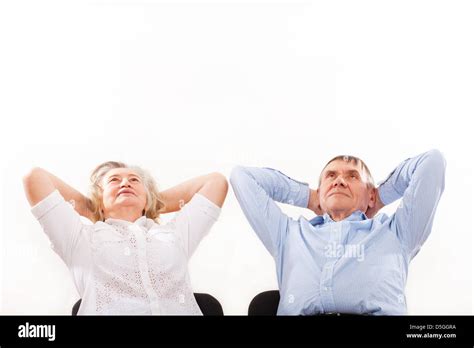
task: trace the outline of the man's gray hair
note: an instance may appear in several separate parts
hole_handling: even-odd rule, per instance
[[[338,155],[333,158],[329,161],[326,164],[320,174],[318,186],[320,186],[324,170],[328,165],[334,161],[339,160],[347,162],[351,162],[361,169],[361,170],[366,176],[368,180],[368,184],[375,188],[375,183],[373,179],[372,175],[368,167],[363,160],[355,156],[347,155]]]

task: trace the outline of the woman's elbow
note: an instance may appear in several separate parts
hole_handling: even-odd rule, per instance
[[[23,177],[23,183],[25,187],[29,186],[32,183],[37,180],[38,177],[43,176],[44,176],[45,170],[39,167],[34,167],[27,172]]]
[[[224,198],[227,194],[228,188],[228,182],[226,176],[221,173],[217,172],[211,173],[213,185],[215,186],[218,191],[224,194]]]
[[[207,184],[201,189],[200,193],[203,194],[214,203],[220,207],[222,207],[226,197],[228,189],[228,183],[226,178],[223,174],[216,172],[209,174],[209,178]]]

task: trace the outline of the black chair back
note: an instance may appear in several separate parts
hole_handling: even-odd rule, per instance
[[[248,313],[249,316],[276,316],[280,299],[280,295],[278,290],[271,290],[260,293],[254,297],[249,306]]]
[[[211,295],[206,293],[194,293],[195,299],[201,310],[204,316],[223,316],[223,310],[221,305],[218,300]],[[80,298],[74,305],[72,309],[72,314],[74,317],[78,313],[80,306],[82,300]]]

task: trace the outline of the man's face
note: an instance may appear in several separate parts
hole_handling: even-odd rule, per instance
[[[328,213],[347,212],[349,216],[354,211],[359,210],[365,213],[369,207],[373,206],[375,199],[375,189],[368,184],[368,179],[362,170],[353,161],[335,160],[327,165],[323,171],[321,177],[321,183],[318,189],[321,209]]]

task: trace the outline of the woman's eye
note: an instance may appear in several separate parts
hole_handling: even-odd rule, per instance
[[[115,178],[113,178],[108,181],[110,182],[116,181],[119,179]]]
[[[139,179],[137,178],[132,178],[131,181],[138,182],[139,182]]]

